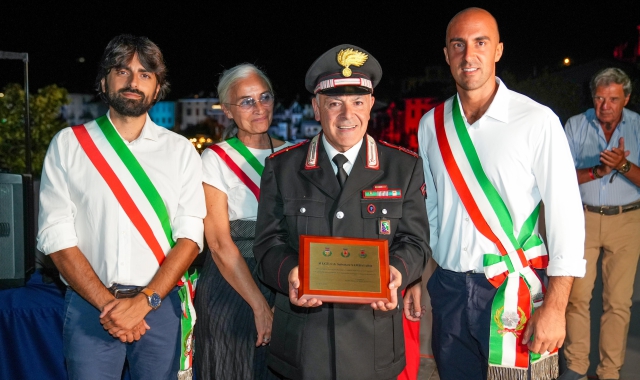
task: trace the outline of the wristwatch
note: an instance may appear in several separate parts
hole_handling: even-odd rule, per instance
[[[148,288],[141,289],[141,293],[145,294],[147,298],[148,304],[151,308],[155,310],[159,308],[161,305],[162,300],[160,296],[153,290]]]
[[[631,164],[630,161],[627,160],[621,167],[617,169],[619,173],[623,174],[627,173],[630,169],[631,168]]]

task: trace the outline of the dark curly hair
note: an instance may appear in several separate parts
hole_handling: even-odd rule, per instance
[[[155,74],[160,88],[158,95],[154,103],[164,98],[169,91],[169,83],[166,79],[167,69],[162,53],[157,45],[151,41],[146,37],[140,37],[127,34],[122,34],[114,38],[109,42],[104,51],[98,69],[98,74],[95,81],[95,87],[100,97],[106,102],[106,95],[102,90],[101,82],[109,73],[112,69],[126,66],[137,52],[139,61],[146,70]]]

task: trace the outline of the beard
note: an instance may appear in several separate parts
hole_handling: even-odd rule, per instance
[[[140,91],[129,87],[121,89],[117,91],[110,91],[107,85],[105,83],[105,93],[108,105],[119,114],[128,117],[138,117],[144,114],[153,106],[151,98],[148,101],[144,93]],[[127,92],[138,94],[142,97],[139,99],[127,99],[120,94]]]

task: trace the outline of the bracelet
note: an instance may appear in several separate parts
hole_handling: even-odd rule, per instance
[[[594,169],[593,167],[589,169],[589,175],[591,179],[591,180],[595,180],[597,178],[594,175]]]
[[[599,165],[597,165],[592,168],[592,172],[594,177],[594,179],[599,179],[603,177],[598,173],[597,169]]]
[[[627,160],[621,167],[617,169],[619,173],[624,174],[628,172],[631,168],[631,164],[629,160]]]

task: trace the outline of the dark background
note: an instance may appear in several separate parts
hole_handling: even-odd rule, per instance
[[[251,62],[263,68],[273,81],[277,96],[284,102],[308,96],[304,88],[304,74],[315,58],[333,46],[344,43],[354,44],[367,50],[380,61],[384,73],[381,84],[375,91],[379,99],[393,98],[404,77],[423,75],[425,67],[445,64],[442,51],[446,25],[454,14],[469,6],[480,6],[490,11],[497,18],[505,51],[497,72],[505,69],[523,79],[535,72],[558,69],[563,57],[570,57],[576,65],[600,58],[611,58],[615,46],[626,41],[636,44],[640,22],[640,1],[587,2],[569,1],[542,2],[486,1],[473,2],[461,1],[376,1],[302,1],[290,2],[268,1],[257,2],[245,1],[168,2],[160,1],[25,1],[7,0],[0,5],[0,51],[29,52],[30,91],[54,83],[73,92],[92,93],[98,59],[109,40],[119,33],[145,35],[160,46],[167,61],[172,90],[167,99],[173,100],[199,93],[203,96],[215,95],[215,87],[221,70],[242,62]],[[22,62],[0,60],[0,88],[10,82],[23,83]]]

